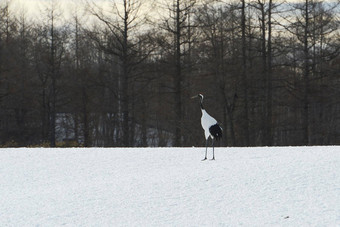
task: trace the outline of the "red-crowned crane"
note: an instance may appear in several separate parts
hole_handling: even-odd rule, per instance
[[[222,136],[222,129],[214,118],[209,115],[206,111],[203,106],[203,98],[204,98],[202,94],[198,94],[197,96],[193,96],[192,98],[199,98],[200,100],[200,107],[202,112],[201,123],[202,127],[204,130],[206,141],[206,145],[205,158],[201,161],[203,161],[207,160],[207,156],[208,140],[210,136],[212,140],[213,154],[213,158],[210,160],[215,160],[214,151],[214,140],[219,140]]]

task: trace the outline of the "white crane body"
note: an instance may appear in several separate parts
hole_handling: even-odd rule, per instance
[[[202,108],[202,112],[201,123],[202,127],[204,130],[205,134],[205,138],[208,139],[210,135],[213,138],[211,134],[210,133],[209,128],[212,126],[217,124],[217,121],[212,117],[203,109]]]

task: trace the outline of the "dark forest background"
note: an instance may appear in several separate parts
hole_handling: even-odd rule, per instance
[[[110,10],[100,8],[95,1],[84,2],[85,11],[75,9],[71,18],[65,19],[62,8],[57,1],[50,1],[41,8],[38,18],[31,18],[23,11],[18,13],[9,1],[0,1],[0,146],[125,146],[205,146],[204,134],[200,124],[201,113],[198,101],[189,98],[199,93],[203,93],[206,111],[216,118],[223,128],[224,136],[219,146],[327,145],[340,143],[340,51],[339,2],[306,0],[295,3],[278,0],[230,1],[210,1],[180,0],[156,1],[146,10],[142,0],[117,0],[111,3]]]

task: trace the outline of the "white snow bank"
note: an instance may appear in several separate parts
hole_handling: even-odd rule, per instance
[[[236,148],[216,148],[216,161],[200,161],[204,156],[205,148],[135,148],[43,149],[22,148],[18,149],[0,149],[0,226],[176,226],[340,226],[340,147],[328,147]]]

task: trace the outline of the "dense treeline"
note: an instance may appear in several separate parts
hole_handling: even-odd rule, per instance
[[[75,9],[71,17],[65,21],[59,2],[51,0],[40,13],[39,21],[32,19],[23,12],[15,12],[10,1],[0,1],[0,146],[199,146],[205,143],[200,123],[201,114],[197,100],[193,101],[190,97],[199,93],[205,94],[206,108],[222,125],[225,134],[220,146],[250,146],[340,144],[340,51],[339,4],[331,2],[306,0],[296,3],[269,0],[233,1],[163,0],[153,4],[151,9],[147,9],[142,0],[113,0],[109,9],[102,10],[96,1],[86,3],[85,14]]]

